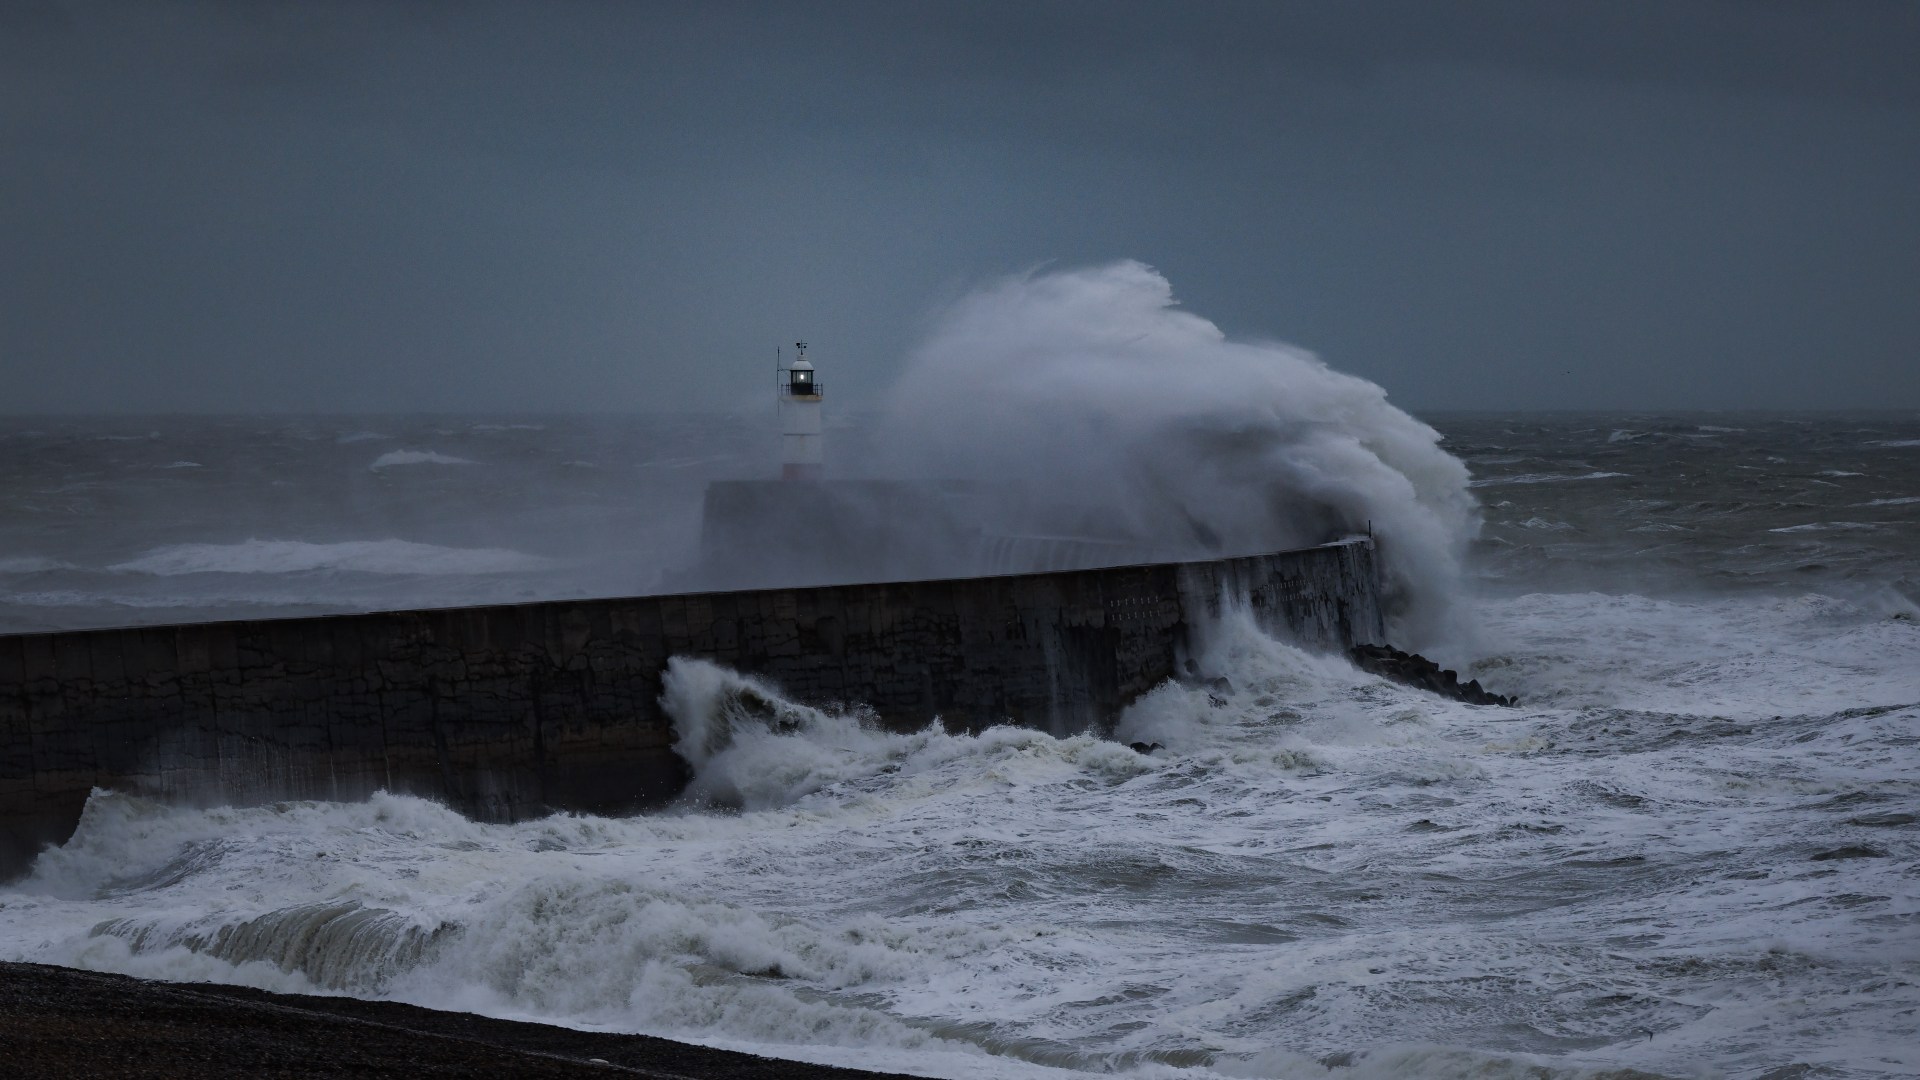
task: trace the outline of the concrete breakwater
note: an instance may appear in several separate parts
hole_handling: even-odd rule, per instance
[[[182,802],[251,804],[280,799],[358,799],[380,789],[432,797],[480,820],[515,820],[559,809],[617,814],[670,800],[688,779],[659,699],[668,658],[694,655],[773,679],[799,701],[863,701],[891,728],[914,729],[937,717],[956,730],[1009,722],[1064,733],[1106,726],[1130,700],[1184,670],[1194,628],[1232,597],[1277,632],[1332,650],[1383,638],[1373,541],[1361,536],[1314,548],[1229,559],[994,577],[605,599],[0,636],[0,875],[18,874],[42,845],[65,841],[96,786]]]

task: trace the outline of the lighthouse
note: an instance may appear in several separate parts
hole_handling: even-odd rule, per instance
[[[788,480],[813,479],[820,476],[823,466],[823,445],[821,411],[822,391],[812,364],[806,358],[807,343],[797,341],[795,359],[780,373],[779,394],[779,411],[782,424],[783,459],[782,478]]]

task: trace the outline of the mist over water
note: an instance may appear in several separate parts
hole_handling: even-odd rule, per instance
[[[962,299],[938,319],[885,400],[878,443],[891,467],[906,476],[957,476],[1011,488],[1019,497],[1001,509],[1007,532],[1051,528],[1110,533],[1137,541],[1156,559],[1208,558],[1313,545],[1371,528],[1379,535],[1389,587],[1392,635],[1414,649],[1448,644],[1461,628],[1452,609],[1463,552],[1479,524],[1465,466],[1439,446],[1439,433],[1389,403],[1381,387],[1331,369],[1309,353],[1281,344],[1233,341],[1208,320],[1178,308],[1169,281],[1142,263],[1127,261],[1085,269],[1031,273],[1002,281]]]
[[[691,560],[699,537],[701,496],[709,479],[769,469],[774,437],[763,419],[732,417],[0,417],[0,632],[260,617],[644,593]]]

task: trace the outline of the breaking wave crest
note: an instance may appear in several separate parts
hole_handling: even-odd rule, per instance
[[[468,459],[431,451],[397,450],[381,454],[369,467],[370,471],[378,472],[392,467],[430,464],[443,465],[474,465],[479,463]]]
[[[977,735],[945,733],[937,721],[920,731],[902,734],[881,729],[872,710],[862,705],[817,708],[788,700],[770,683],[699,658],[673,657],[664,676],[661,704],[675,726],[675,751],[693,767],[694,776],[685,797],[695,803],[755,810],[785,806],[829,788],[842,795],[856,795],[882,785],[896,787],[937,773],[964,759],[1022,758],[1040,775],[1057,769],[1082,770],[1120,780],[1144,770],[1133,751],[1090,734],[1061,739],[1031,729],[995,726]]]
[[[126,917],[107,920],[94,927],[93,935],[119,938],[136,954],[177,947],[238,966],[263,962],[303,976],[318,987],[367,993],[383,991],[398,973],[415,967],[450,928],[448,924],[422,925],[419,921],[390,910],[366,907],[353,900],[292,905],[236,920],[230,912],[176,922]]]

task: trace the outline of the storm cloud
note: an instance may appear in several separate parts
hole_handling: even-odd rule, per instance
[[[807,338],[838,401],[876,400],[938,308],[978,282],[1038,265],[1141,259],[1167,276],[1182,302],[1238,338],[1288,340],[1377,383],[1410,408],[1920,407],[1920,195],[1920,9],[1905,4],[937,3],[737,4],[11,3],[0,5],[0,412],[88,411],[721,409],[761,404],[775,344]]]

